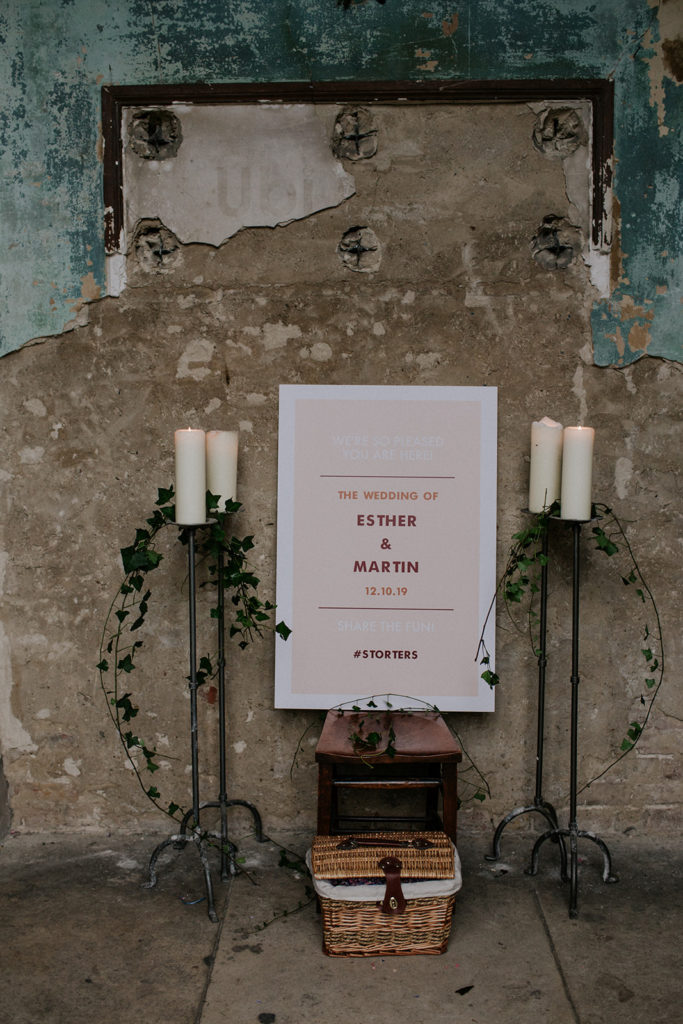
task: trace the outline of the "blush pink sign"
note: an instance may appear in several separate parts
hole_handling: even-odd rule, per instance
[[[495,585],[496,431],[496,392],[494,388],[434,387],[284,386],[280,389],[277,592],[278,615],[293,629],[289,641],[276,644],[276,707],[325,708],[390,693],[436,704],[443,711],[493,711],[493,690],[479,678],[482,670],[476,659],[478,640]],[[492,630],[486,646],[494,652]]]

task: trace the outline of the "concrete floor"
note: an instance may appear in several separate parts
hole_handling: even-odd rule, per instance
[[[142,889],[150,853],[160,838],[9,835],[0,846],[0,1024],[117,1024],[134,1018],[148,1024],[318,1024],[412,1022],[416,1024],[531,1024],[547,1020],[559,1024],[667,1024],[680,1019],[681,852],[679,842],[621,836],[606,837],[620,882],[605,886],[592,843],[581,855],[578,920],[568,918],[568,887],[560,882],[556,848],[546,843],[536,878],[524,874],[533,837],[509,829],[503,838],[501,862],[486,862],[491,837],[461,835],[459,848],[464,874],[449,947],[443,956],[328,958],[321,951],[321,922],[307,893],[308,880],[293,867],[279,866],[282,845],[290,862],[305,852],[311,836],[280,836],[261,845],[248,835],[238,841],[246,874],[223,884],[214,873],[219,924],[209,922],[199,861],[194,848],[162,854],[156,890]]]

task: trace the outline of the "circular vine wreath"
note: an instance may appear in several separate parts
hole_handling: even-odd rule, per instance
[[[645,690],[640,694],[639,703],[645,709],[641,720],[631,721],[619,749],[619,754],[579,789],[580,793],[601,778],[636,746],[650,718],[655,701],[663,682],[665,661],[661,620],[655,599],[631,547],[622,524],[612,509],[603,503],[594,503],[591,508],[592,533],[596,549],[611,558],[621,552],[625,559],[620,572],[622,584],[631,588],[637,600],[648,609],[653,621],[652,629],[646,617],[642,627],[640,652],[644,660]],[[534,656],[539,657],[541,653],[538,632],[540,620],[533,603],[534,596],[538,593],[541,570],[548,558],[543,552],[543,541],[551,521],[560,515],[559,501],[551,506],[535,516],[528,527],[514,535],[506,564],[489,607],[478,643],[476,657],[485,668],[480,677],[492,687],[500,682],[499,676],[490,668],[490,654],[486,646],[484,634],[498,595],[502,596],[506,610],[514,627],[518,632],[527,634]],[[512,606],[521,604],[527,596],[529,600],[526,627],[520,627],[512,613]]]
[[[159,489],[153,513],[146,521],[146,527],[136,529],[134,542],[121,550],[124,577],[108,609],[101,636],[97,668],[101,687],[106,697],[108,710],[137,780],[145,794],[157,808],[181,824],[186,811],[175,801],[164,804],[156,784],[147,784],[142,772],[152,775],[161,768],[157,762],[158,752],[134,731],[133,722],[140,710],[133,698],[130,678],[136,667],[136,658],[144,643],[139,634],[148,613],[151,591],[147,584],[147,576],[160,565],[163,557],[155,545],[159,534],[168,526],[175,526],[174,489]],[[218,511],[218,497],[207,492],[206,509],[208,522],[197,535],[196,551],[206,562],[210,585],[217,587],[221,578],[235,612],[228,633],[243,650],[256,637],[261,636],[275,609],[275,605],[258,597],[259,580],[248,565],[247,554],[254,547],[253,536],[237,537],[229,533],[226,520],[242,507],[240,502],[226,501],[224,510]],[[211,656],[202,655],[195,673],[198,687],[217,674]],[[283,621],[272,627],[286,641],[291,631]],[[189,530],[180,526],[179,540],[184,544],[188,544]],[[218,607],[212,607],[210,616],[218,618]]]

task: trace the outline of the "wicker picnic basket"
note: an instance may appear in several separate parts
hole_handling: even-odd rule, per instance
[[[460,865],[456,849],[444,832],[397,832],[393,833],[367,833],[357,836],[317,836],[309,853],[309,864],[321,909],[323,928],[323,951],[330,956],[358,956],[440,954],[446,950],[450,933],[456,894],[461,885]]]

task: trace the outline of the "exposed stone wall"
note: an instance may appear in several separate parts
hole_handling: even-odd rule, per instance
[[[650,724],[637,749],[581,797],[583,828],[674,832],[679,826],[680,696],[677,692],[680,511],[677,493],[681,368],[653,358],[621,370],[593,365],[589,323],[594,291],[580,255],[554,270],[533,259],[530,243],[546,215],[570,216],[562,167],[535,151],[531,141],[537,115],[526,107],[415,112],[411,123],[389,109],[380,112],[381,144],[377,158],[346,166],[356,181],[356,194],[339,205],[281,227],[243,230],[222,247],[180,245],[173,261],[141,261],[132,246],[125,292],[91,305],[89,325],[5,356],[0,377],[4,449],[2,539],[4,574],[0,743],[15,827],[26,831],[164,827],[135,782],[109,718],[95,668],[104,617],[122,576],[118,553],[150,513],[158,489],[173,481],[173,429],[186,426],[241,430],[237,532],[255,534],[254,566],[266,597],[274,598],[278,392],[279,383],[491,385],[499,388],[498,563],[502,567],[511,535],[525,524],[530,422],[544,415],[596,428],[594,494],[619,512],[661,610],[669,669]],[[273,637],[242,652],[228,648],[230,795],[255,802],[268,829],[314,826],[316,713],[273,710]],[[630,721],[643,714],[642,611],[612,564],[587,541],[583,544],[580,775],[583,783],[615,756]],[[153,595],[140,666],[130,682],[141,708],[134,729],[158,748],[163,769],[152,779],[166,798],[188,805],[189,780],[185,553],[170,534],[161,544],[166,559],[150,580]],[[448,716],[493,789],[489,802],[463,805],[462,818],[468,827],[485,827],[534,794],[536,664],[525,640],[498,609],[498,707],[494,714]],[[551,549],[546,796],[564,810],[568,788],[570,539],[558,528]],[[366,224],[381,244],[381,261],[363,274],[350,269],[337,248],[346,231]],[[200,745],[208,766],[216,765],[216,706],[200,697]],[[200,649],[214,640],[202,596]]]

